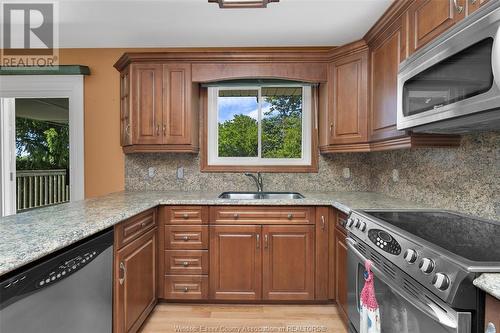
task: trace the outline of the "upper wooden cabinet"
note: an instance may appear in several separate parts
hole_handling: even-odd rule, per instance
[[[366,48],[359,53],[339,58],[329,66],[329,80],[332,84],[331,88],[330,101],[331,106],[328,114],[329,120],[329,144],[335,144],[367,142],[367,104],[368,82],[368,53]]]
[[[410,41],[409,49],[410,54],[418,50],[437,37],[456,23],[465,17],[466,11],[466,2],[471,0],[416,0],[409,9],[409,19]]]
[[[370,46],[371,75],[370,90],[369,135],[371,141],[375,141],[404,136],[405,132],[396,130],[397,114],[397,78],[399,63],[406,58],[407,50],[407,41],[406,17],[402,16],[387,28]]]
[[[198,85],[191,83],[191,63],[132,63],[121,72],[121,143],[126,153],[141,152],[196,152],[198,148]]]

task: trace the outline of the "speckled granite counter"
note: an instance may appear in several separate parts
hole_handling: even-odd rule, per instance
[[[484,273],[474,280],[473,282],[475,286],[481,289],[500,300],[500,273]]]
[[[118,192],[106,196],[44,208],[7,217],[0,218],[0,275],[4,274],[116,224],[143,211],[161,204],[174,205],[178,204],[197,205],[332,205],[341,210],[347,212],[351,209],[384,208],[408,208],[417,207],[414,204],[375,193],[359,192],[303,193],[306,198],[297,200],[239,200],[217,199],[219,193],[167,192]]]

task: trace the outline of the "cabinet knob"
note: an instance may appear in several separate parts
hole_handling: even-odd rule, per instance
[[[190,216],[186,213],[183,214],[183,219],[188,219],[189,217]]]
[[[144,222],[143,223],[142,221],[141,226],[143,229],[146,225],[146,223]]]
[[[497,333],[496,327],[495,326],[492,322],[488,322],[487,326],[486,327],[485,333]]]
[[[187,236],[183,236],[183,240],[186,241],[190,240],[189,239],[189,237]]]
[[[189,288],[188,287],[184,287],[183,291],[186,292],[190,291],[189,290]]]
[[[189,262],[185,261],[184,260],[183,265],[184,267],[188,267],[189,266]]]
[[[290,220],[293,218],[293,214],[291,213],[289,213],[287,217],[289,221]]]
[[[239,218],[239,214],[238,213],[234,213],[233,217],[235,218],[233,219],[238,219]]]
[[[454,4],[454,6],[456,10],[459,14],[463,12],[464,8],[464,7],[458,4],[458,0],[453,0]]]

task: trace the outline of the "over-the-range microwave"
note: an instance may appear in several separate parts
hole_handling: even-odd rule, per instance
[[[431,44],[414,54],[400,65],[398,76],[398,93],[397,128],[417,132],[440,133],[465,133],[473,131],[500,130],[500,0],[494,0],[488,5],[468,17]]]

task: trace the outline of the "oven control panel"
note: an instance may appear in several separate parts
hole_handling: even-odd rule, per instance
[[[382,230],[378,229],[370,229],[368,232],[368,237],[372,242],[374,244],[379,248],[391,254],[395,255],[399,255],[401,252],[401,247],[399,243],[388,233]]]

